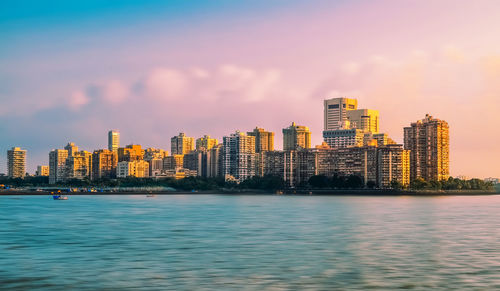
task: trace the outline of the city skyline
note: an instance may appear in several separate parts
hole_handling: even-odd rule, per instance
[[[380,110],[380,128],[398,143],[403,143],[403,127],[428,114],[447,121],[451,126],[450,147],[451,174],[482,178],[500,176],[500,136],[496,133],[500,120],[499,111],[500,43],[496,35],[500,26],[499,3],[495,1],[420,3],[416,1],[402,4],[394,1],[318,1],[314,6],[302,1],[289,1],[286,6],[262,1],[243,3],[215,1],[197,5],[175,2],[153,2],[143,6],[126,1],[107,6],[89,0],[85,3],[49,5],[33,3],[28,9],[14,4],[4,5],[0,20],[5,41],[0,51],[0,96],[0,151],[4,152],[17,145],[27,150],[27,170],[33,174],[37,165],[47,164],[47,152],[73,141],[84,150],[107,148],[105,133],[112,128],[120,129],[122,145],[138,143],[157,148],[168,148],[172,137],[183,131],[194,138],[209,134],[219,140],[238,129],[245,133],[258,126],[278,134],[293,121],[311,129],[313,146],[321,144],[323,127],[322,100],[342,96],[351,96],[363,101],[363,107]],[[0,173],[7,173],[7,161],[4,154],[0,156]],[[276,148],[282,148],[280,136],[276,136]],[[480,142],[486,135],[489,142]]]

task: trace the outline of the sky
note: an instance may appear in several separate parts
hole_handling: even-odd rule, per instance
[[[282,148],[282,129],[294,122],[311,128],[313,145],[322,143],[323,100],[343,96],[358,98],[359,108],[379,109],[381,131],[387,133],[398,142],[403,143],[403,128],[429,114],[450,124],[450,174],[483,178],[500,176],[500,2],[448,0],[432,1],[320,1],[279,0],[273,1],[100,1],[79,1],[4,1],[0,6],[0,152],[0,172],[6,173],[6,151],[15,145],[28,150],[27,161],[28,171],[33,173],[37,165],[48,164],[48,154],[51,149],[64,147],[70,140],[87,151],[107,147],[107,130],[118,129],[121,133],[121,144],[138,144],[170,150],[170,138],[180,132],[196,138],[206,134],[219,139],[237,130],[247,132],[258,126],[275,132],[276,148]]]

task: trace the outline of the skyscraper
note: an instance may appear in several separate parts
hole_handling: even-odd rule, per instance
[[[196,149],[199,150],[203,149],[208,150],[209,150],[218,144],[218,140],[214,138],[212,138],[208,135],[204,135],[203,137],[196,139]]]
[[[7,151],[8,163],[8,177],[13,178],[24,178],[26,173],[26,150],[22,150],[21,148],[17,147],[13,147],[12,149]]]
[[[357,110],[357,100],[348,98],[334,98],[330,99],[324,100],[324,131],[331,130],[346,129],[350,128],[348,124],[349,123],[348,118],[347,112],[351,110]]]
[[[64,180],[65,172],[66,159],[68,158],[68,151],[61,149],[54,149],[49,154],[49,184],[54,184],[60,182]]]
[[[91,179],[94,180],[105,178],[112,178],[116,177],[117,157],[117,152],[105,149],[101,150],[95,150],[92,155],[92,172]]]
[[[256,166],[255,143],[255,136],[249,136],[241,132],[237,131],[229,136],[223,137],[223,174],[226,180],[242,181],[247,179],[256,175]]]
[[[295,122],[292,122],[291,126],[283,129],[283,148],[286,152],[286,150],[296,150],[301,148],[305,149],[311,147],[311,133],[308,127],[296,125]]]
[[[114,130],[110,130],[108,133],[108,150],[113,151],[117,151],[120,145],[120,134],[118,131]]]
[[[92,162],[92,153],[85,151],[79,151],[75,152],[66,159],[66,164],[65,175],[64,179],[75,179],[82,180],[86,178],[90,178]]]
[[[265,131],[264,129],[256,127],[252,132],[248,132],[246,133],[250,136],[255,136],[256,141],[255,142],[256,150],[255,148],[256,153],[264,152],[269,151],[274,151],[274,132]]]
[[[184,133],[179,133],[179,135],[171,138],[171,154],[174,155],[181,155],[186,154],[194,150],[195,145],[194,140],[195,139],[191,137],[187,137]]]
[[[449,178],[449,126],[447,122],[443,120],[436,119],[427,114],[424,119],[411,123],[411,127],[404,127],[404,145],[405,149],[410,150],[410,179],[422,178],[427,181],[436,180],[444,180]]]

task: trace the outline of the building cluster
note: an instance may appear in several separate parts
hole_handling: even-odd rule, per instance
[[[283,150],[274,150],[274,133],[258,127],[247,133],[238,131],[223,137],[221,142],[207,135],[196,139],[189,137],[182,133],[171,138],[171,155],[167,150],[152,148],[143,149],[140,145],[128,145],[120,148],[120,135],[118,131],[113,130],[108,133],[108,148],[91,152],[80,151],[75,144],[69,143],[62,149],[54,149],[49,154],[49,166],[38,166],[37,175],[48,176],[50,184],[76,179],[88,179],[92,180],[134,177],[173,178],[178,179],[191,176],[212,177],[221,177],[228,181],[240,182],[255,176],[273,175],[282,177],[288,187],[294,187],[304,184],[314,175],[359,175],[366,184],[371,183],[381,188],[388,188],[396,182],[404,186],[414,179],[421,178],[425,180],[443,180],[449,178],[449,130],[446,122],[428,115],[404,128],[404,145],[395,143],[386,133],[380,132],[378,110],[358,109],[358,100],[349,98],[332,98],[324,101],[324,119],[323,144],[313,147],[311,143],[311,133],[308,127],[293,123],[288,127],[283,129]],[[24,177],[26,152],[18,147],[8,151],[9,177]]]

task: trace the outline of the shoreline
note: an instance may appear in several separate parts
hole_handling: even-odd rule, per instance
[[[128,191],[106,192],[69,192],[53,193],[45,191],[8,190],[0,191],[0,196],[32,196],[55,195],[81,195],[145,195],[149,194],[160,195],[257,195],[261,196],[265,195],[278,196],[414,196],[418,197],[435,196],[483,196],[500,195],[500,193],[494,190],[443,190],[439,191],[431,190],[373,190],[360,189],[356,190],[351,189],[341,190],[286,190],[278,192],[255,190],[224,190],[194,191]]]

